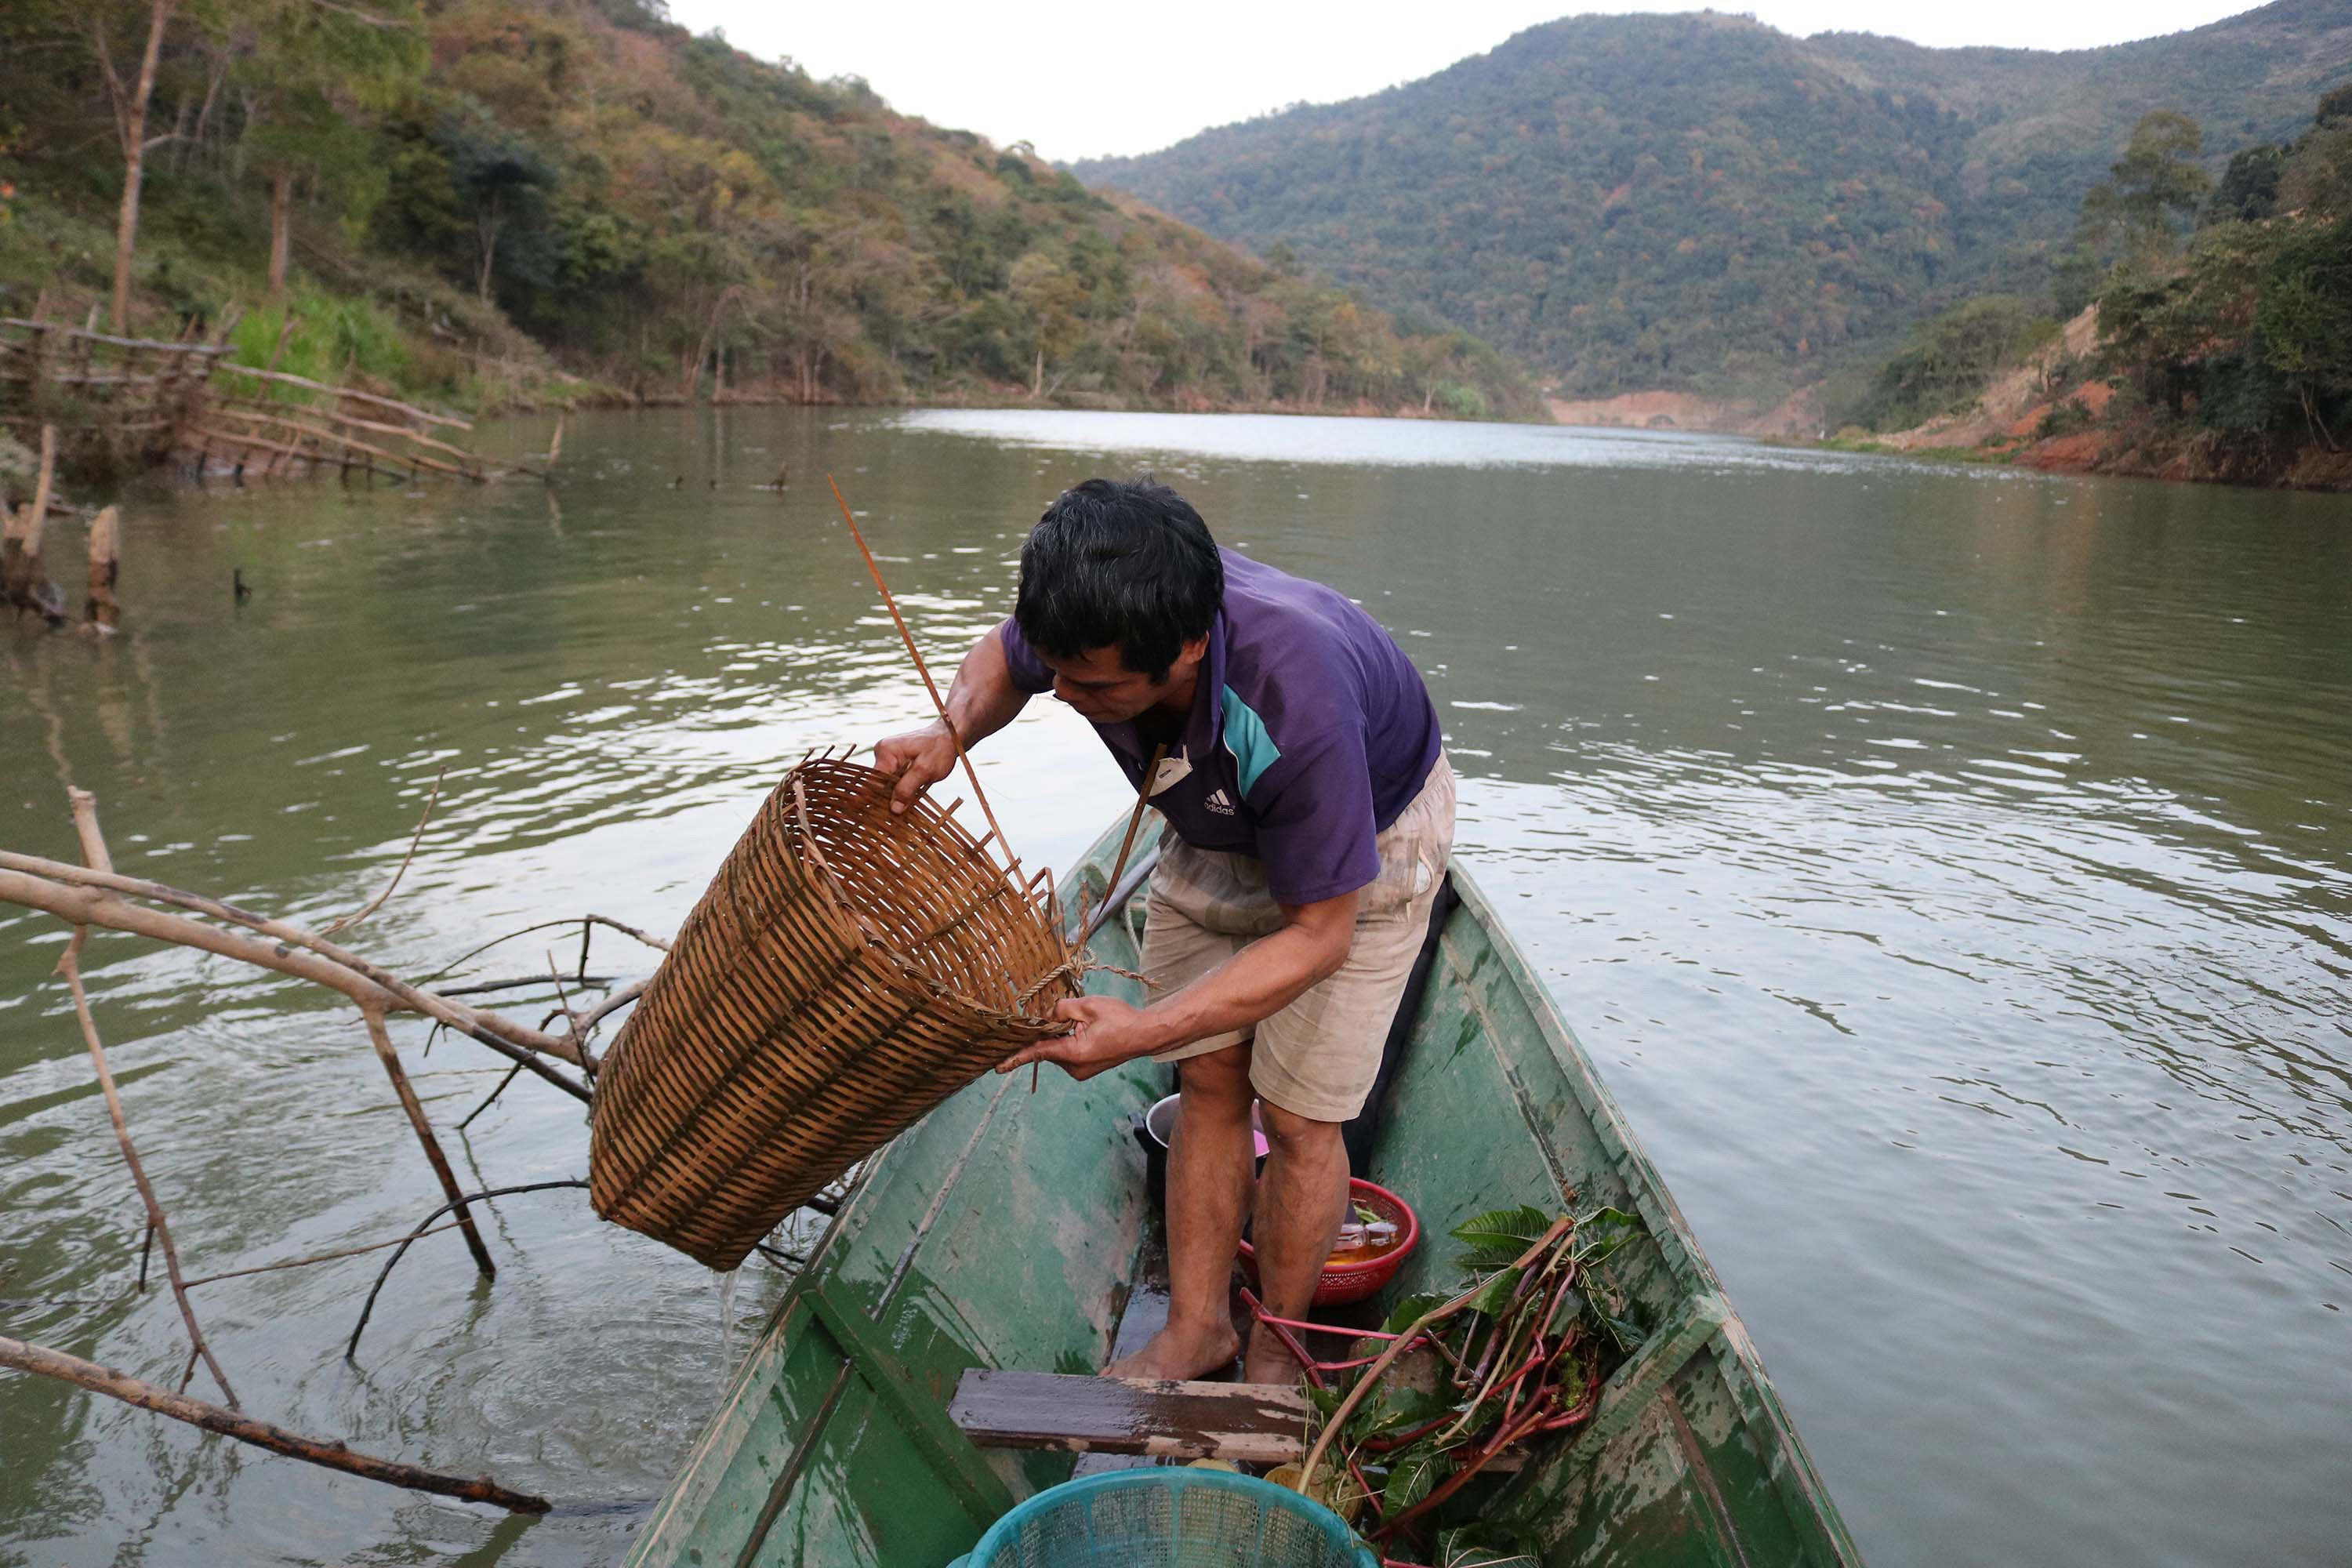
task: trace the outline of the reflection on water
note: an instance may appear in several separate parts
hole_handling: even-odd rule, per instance
[[[2352,543],[2337,500],[1962,470],[1633,433],[1278,418],[731,411],[575,417],[560,489],[345,490],[323,484],[134,500],[123,589],[132,635],[109,645],[0,633],[0,843],[69,858],[61,779],[97,790],[123,867],[323,922],[383,887],[441,769],[443,797],[400,895],[359,933],[372,956],[421,973],[516,926],[592,910],[658,931],[674,926],[782,764],[919,719],[925,703],[817,477],[837,473],[937,664],[1008,608],[1020,532],[1055,489],[1090,472],[1151,467],[1186,489],[1224,541],[1337,584],[1375,610],[1430,677],[1465,780],[1462,840],[1695,1224],[1864,1549],[1876,1563],[2197,1563],[2335,1558],[2352,1455]],[[556,1496],[559,1514],[529,1526],[329,1477],[24,1379],[0,1384],[0,1561],[611,1562],[710,1406],[715,1278],[552,1192],[499,1203],[490,1287],[442,1239],[404,1262],[355,1368],[340,1358],[368,1259],[205,1286],[198,1305],[248,1404],[288,1423]],[[438,1202],[353,1018],[303,992],[217,961],[98,937],[89,962],[131,1119],[195,1272],[373,1240]],[[0,919],[0,1327],[173,1382],[181,1354],[169,1298],[110,1299],[136,1273],[139,1221],[51,966],[61,931]],[[1120,807],[1118,780],[1070,715],[1041,705],[980,756],[992,799],[1025,860],[1065,862]],[[467,1181],[498,1185],[580,1173],[586,1142],[577,1107],[526,1079],[449,1144]],[[400,1044],[445,1131],[489,1091],[504,1065],[410,1025]],[[518,941],[473,970],[488,978],[576,963],[574,933]],[[722,1321],[755,1321],[778,1278],[753,1262]],[[600,936],[591,968],[631,978],[644,957]],[[546,428],[517,423],[486,440],[541,451]],[[793,489],[756,490],[789,458]]]

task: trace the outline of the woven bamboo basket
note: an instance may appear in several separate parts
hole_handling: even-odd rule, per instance
[[[888,774],[823,755],[793,768],[770,796],[687,921],[608,1055],[595,1086],[590,1152],[591,1198],[599,1215],[666,1242],[714,1268],[732,1269],[776,1224],[855,1163],[1016,1049],[1055,1032],[1054,1006],[1076,989],[1048,910],[1019,890],[982,841],[927,802],[894,817]]]

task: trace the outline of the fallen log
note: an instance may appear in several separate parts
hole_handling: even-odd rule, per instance
[[[0,1365],[52,1377],[236,1440],[323,1467],[409,1489],[492,1505],[517,1513],[545,1513],[551,1506],[546,1499],[509,1489],[486,1475],[468,1479],[356,1452],[340,1441],[305,1436],[131,1377],[122,1372],[47,1347],[0,1335]]]

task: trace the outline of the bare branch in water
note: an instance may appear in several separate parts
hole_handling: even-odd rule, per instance
[[[582,1065],[577,1044],[420,989],[298,926],[166,885],[7,851],[0,851],[0,900],[55,914],[73,924],[102,926],[200,949],[311,981],[342,993],[366,1009],[415,1011],[434,1018],[507,1056],[584,1101],[587,1089],[537,1058],[535,1053]],[[130,897],[193,910],[275,940],[266,942],[131,903]]]
[[[277,1261],[193,1279],[184,1282],[189,1289],[219,1281],[336,1260],[400,1245],[407,1238],[395,1237],[354,1247],[294,1258]],[[424,1233],[427,1235],[461,1227],[461,1222],[454,1221]]]
[[[78,958],[87,937],[87,927],[77,926],[56,968],[68,980],[78,1018],[121,1150],[143,1204],[151,1234],[160,1242],[172,1290],[195,1353],[201,1357],[232,1409],[238,1408],[237,1396],[205,1339],[188,1300],[176,1249],[163,1209],[146,1173],[130,1133],[114,1078],[90,1008]],[[68,787],[68,796],[84,854],[94,869],[110,870],[111,861],[97,820],[95,797],[87,792]]]
[[[327,937],[359,924],[369,918],[387,902],[398,887],[412,861],[424,833],[431,819],[446,776],[446,763],[436,776],[431,794],[402,861],[394,877],[381,894],[372,902],[355,914],[339,919],[325,927],[320,934]]]
[[[311,1437],[138,1380],[112,1368],[37,1344],[0,1336],[0,1365],[53,1377],[237,1440],[324,1467],[410,1489],[494,1505],[512,1512],[544,1513],[551,1507],[547,1500],[509,1489],[486,1476],[467,1479],[355,1452],[340,1441]]]
[[[414,1240],[420,1238],[444,1215],[468,1203],[512,1194],[563,1188],[586,1188],[589,1184],[584,1179],[566,1179],[490,1189],[467,1194],[435,1210],[404,1239],[387,1260],[371,1289],[346,1347],[346,1360],[355,1358],[358,1342],[379,1296],[391,1273]]]

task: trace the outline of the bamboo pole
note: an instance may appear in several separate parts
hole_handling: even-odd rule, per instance
[[[355,1452],[338,1440],[314,1438],[135,1379],[118,1370],[37,1344],[0,1336],[0,1365],[52,1377],[248,1444],[327,1468],[413,1489],[495,1505],[511,1512],[543,1513],[551,1507],[546,1500],[503,1487],[487,1476],[467,1479]]]
[[[165,1215],[128,1131],[117,1085],[93,1017],[78,961],[88,934],[88,926],[76,926],[56,970],[68,980],[78,1018],[121,1150],[144,1206],[151,1235],[160,1243],[172,1290],[195,1353],[208,1368],[232,1409],[238,1408],[238,1398],[205,1337],[189,1301],[176,1248]],[[84,791],[68,787],[71,810],[84,854],[95,869],[111,870],[111,860],[96,819],[95,797]]]
[[[495,1279],[496,1268],[465,1204],[462,1191],[392,1045],[380,1009],[362,1008],[374,1051],[390,1079],[401,1104],[444,1191],[444,1196],[454,1204],[469,1249],[484,1279]]]
[[[436,413],[377,395],[329,384],[282,371],[271,371],[225,361],[215,365],[215,371],[299,386],[321,393],[391,409],[426,423],[472,430],[471,423],[457,416]]]
[[[292,453],[295,449],[283,444],[270,441],[259,437],[194,426],[192,432],[204,441],[219,441],[271,453]],[[358,460],[369,472],[380,472],[406,482],[415,478],[414,470],[405,472],[397,468],[386,468],[366,458]],[[232,410],[223,410],[233,417],[243,417]],[[242,469],[245,461],[240,458],[237,467]],[[402,460],[394,457],[392,461],[396,463]]]
[[[129,337],[84,331],[53,322],[22,318],[0,317],[0,325],[28,328],[47,338],[52,335],[70,340],[87,338],[90,342],[131,350],[153,351],[213,357],[232,352],[226,344],[192,344],[187,342]]]
[[[299,316],[289,309],[286,313],[275,344],[264,368],[269,372],[276,372],[281,358],[299,321]]]
[[[215,405],[226,411],[251,410],[266,414],[269,418],[294,425],[289,414],[296,410],[318,417],[371,431],[397,437],[405,441],[453,456],[482,468],[486,460],[478,453],[422,434],[405,426],[371,420],[338,410],[318,406],[276,404],[250,398],[225,397],[215,399]],[[509,464],[510,469],[545,479],[543,472],[521,464]],[[325,432],[331,439],[347,440],[338,433]],[[465,477],[478,477],[469,471]]]
[[[963,742],[949,715],[945,703],[922,658],[836,481],[829,472],[826,477],[844,521],[863,558],[916,669],[930,697],[940,722],[947,733],[992,834],[1008,860],[1007,879],[1019,882],[1020,863],[995,818]]]
[[[259,414],[235,407],[222,407],[218,411],[229,417],[243,419],[257,425],[276,425],[300,435],[339,443],[394,463],[404,463],[477,482],[483,482],[481,473],[416,454],[396,454],[353,437],[345,436],[290,417],[282,413]],[[300,458],[299,444],[293,447],[279,448]]]

